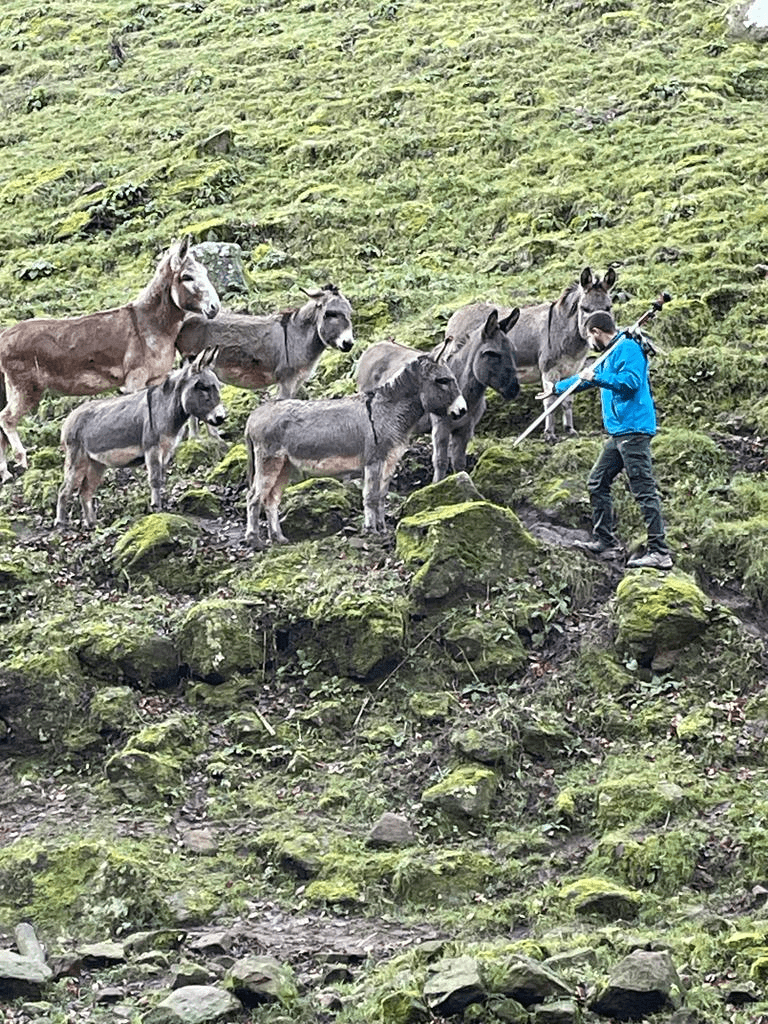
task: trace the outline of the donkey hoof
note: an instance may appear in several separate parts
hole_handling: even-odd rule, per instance
[[[258,534],[254,533],[250,534],[246,534],[245,539],[246,544],[254,550],[265,550],[266,544]]]

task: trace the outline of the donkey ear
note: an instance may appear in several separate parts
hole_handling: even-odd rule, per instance
[[[204,354],[206,357],[203,362],[203,367],[212,367],[215,363],[218,357],[220,349],[220,346],[214,346],[204,350]]]
[[[453,341],[452,337],[448,336],[444,340],[440,348],[435,351],[431,358],[436,362],[439,362],[443,360],[449,347]]]
[[[204,366],[207,365],[207,361],[210,349],[205,348],[198,353],[190,365],[190,372],[195,374],[200,373]]]
[[[517,322],[520,315],[520,308],[515,306],[505,319],[499,322],[499,328],[506,334]]]
[[[325,292],[321,289],[306,289],[300,286],[300,290],[306,295],[310,298],[314,300],[318,300],[322,298]]]
[[[580,277],[580,283],[583,289],[589,289],[594,283],[593,275],[590,267],[588,266],[582,270]]]
[[[612,288],[616,281],[617,277],[616,273],[613,267],[610,267],[604,276],[602,284],[605,290],[608,291]]]
[[[186,258],[191,242],[191,234],[187,234],[179,241],[178,245],[177,254],[180,261]]]
[[[489,314],[483,329],[483,333],[486,335],[493,334],[496,330],[498,326],[498,310],[494,308]]]

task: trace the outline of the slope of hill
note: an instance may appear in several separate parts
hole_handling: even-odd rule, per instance
[[[765,808],[768,804],[764,629],[768,582],[764,379],[768,354],[766,46],[728,32],[729,4],[608,0],[389,2],[186,0],[165,3],[7,0],[0,12],[0,325],[38,314],[67,316],[125,303],[146,284],[157,256],[178,236],[240,244],[250,290],[222,295],[226,305],[256,312],[300,304],[302,288],[335,281],[355,304],[356,350],[387,336],[424,348],[441,336],[449,313],[477,297],[515,305],[555,298],[586,267],[616,269],[615,313],[630,323],[663,287],[674,295],[652,331],[662,351],[652,371],[662,427],[653,448],[677,567],[669,574],[620,572],[570,549],[589,523],[585,476],[600,445],[596,405],[585,395],[575,407],[580,437],[513,448],[513,438],[538,411],[532,388],[508,405],[492,395],[464,477],[428,489],[428,443],[416,439],[396,476],[387,538],[360,538],[360,495],[353,484],[301,483],[284,503],[289,548],[257,554],[244,547],[243,422],[256,397],[230,388],[223,444],[207,436],[181,445],[170,484],[170,514],[147,517],[144,474],[119,473],[104,481],[97,530],[51,531],[60,472],[59,424],[78,399],[48,396],[20,428],[32,454],[28,473],[0,490],[0,923],[10,948],[16,924],[28,919],[45,942],[56,979],[21,985],[0,955],[0,999],[8,1021],[191,1020],[159,1005],[184,979],[236,993],[221,1013],[239,1021],[419,1021],[461,1014],[467,1021],[643,1019],[754,1024],[768,1019]],[[638,952],[666,970],[667,986],[609,1003],[618,965]],[[350,358],[334,352],[306,388],[308,396],[351,391]],[[617,486],[621,533],[630,547],[642,542],[641,522],[628,492]],[[84,954],[83,943],[110,939],[117,946]]]

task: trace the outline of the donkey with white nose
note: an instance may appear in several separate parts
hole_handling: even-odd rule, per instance
[[[272,543],[288,543],[279,525],[278,502],[294,468],[319,476],[363,475],[364,530],[380,532],[384,531],[384,501],[397,464],[407,448],[409,438],[419,420],[428,413],[461,417],[468,409],[450,366],[427,353],[409,361],[388,381],[367,393],[338,399],[297,400],[289,399],[262,404],[249,415],[245,433],[249,461],[246,540],[257,549],[265,546],[260,534],[260,513],[265,512],[269,538]]]
[[[95,523],[93,497],[106,469],[125,467],[145,463],[149,474],[152,512],[161,510],[166,470],[189,418],[193,416],[217,427],[225,420],[226,413],[220,399],[220,382],[211,368],[217,353],[215,349],[206,349],[194,361],[170,373],[163,383],[129,394],[83,403],[68,415],[62,426],[61,443],[65,451],[64,481],[58,495],[55,526],[65,526],[68,522],[68,506],[74,493],[78,492],[85,522],[91,528]]]

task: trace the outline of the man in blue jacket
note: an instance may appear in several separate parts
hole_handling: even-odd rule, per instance
[[[596,386],[600,388],[603,424],[609,435],[602,452],[592,468],[587,483],[593,514],[593,539],[578,546],[604,559],[619,558],[624,553],[615,533],[611,485],[622,470],[626,471],[631,492],[639,506],[647,528],[647,553],[629,558],[627,567],[672,568],[673,562],[666,540],[658,490],[653,474],[650,443],[656,432],[656,415],[650,386],[646,353],[639,340],[625,332],[618,332],[610,313],[600,311],[589,316],[585,325],[588,339],[597,352],[613,349],[603,362],[595,368],[585,367],[579,375],[557,382],[553,393],[560,393],[580,379],[578,390]]]

